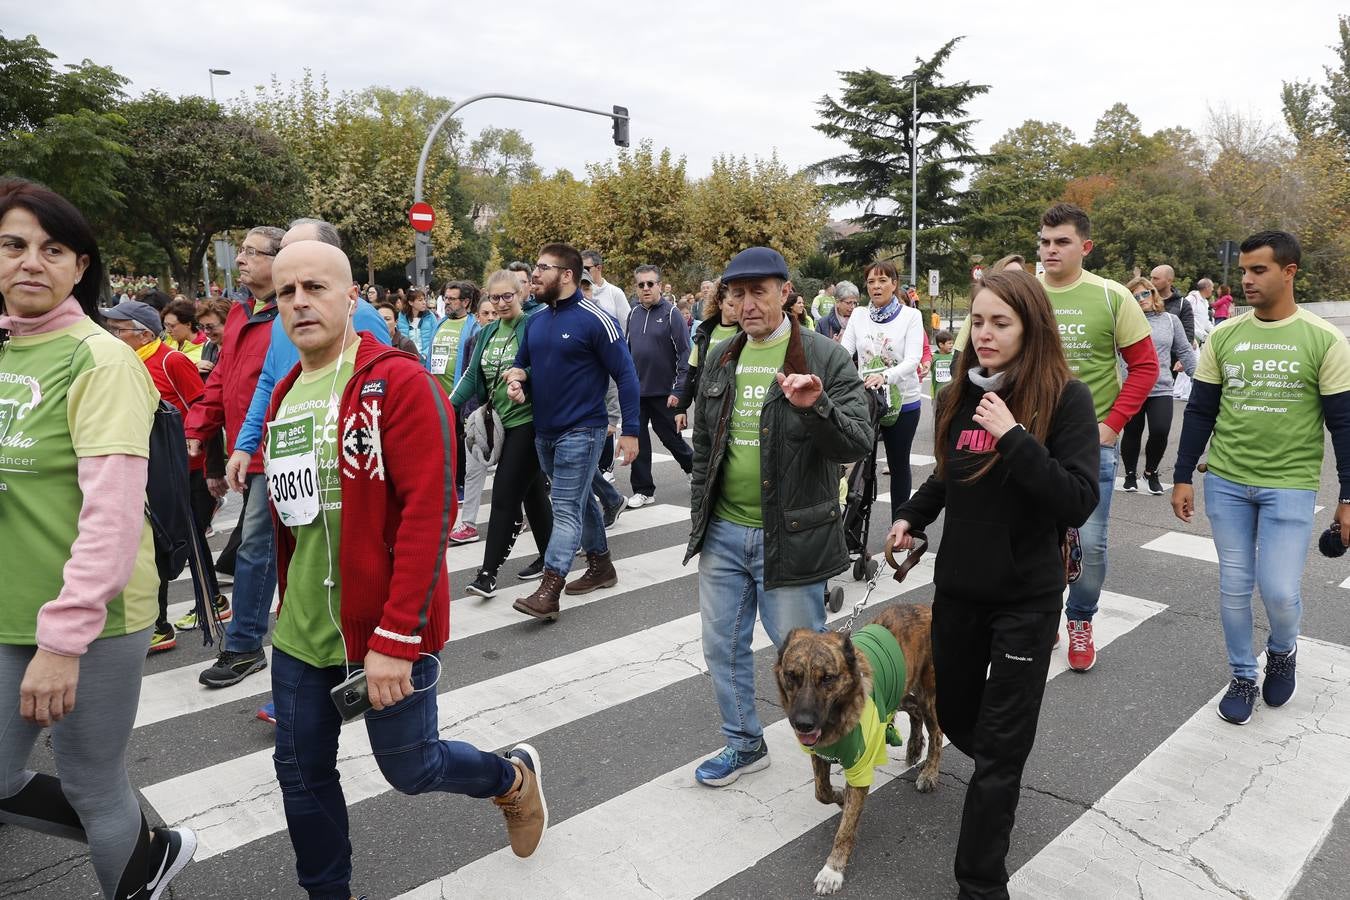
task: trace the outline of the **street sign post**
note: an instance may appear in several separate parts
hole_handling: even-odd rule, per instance
[[[415,264],[417,276],[413,280],[413,286],[425,288],[429,286],[430,278],[428,259],[430,243],[429,233],[435,225],[435,212],[433,207],[425,202],[417,201],[409,209],[408,217],[411,227],[418,232],[415,238]]]
[[[931,297],[935,297],[939,295],[940,277],[939,270],[929,270],[928,275],[928,291]]]
[[[984,271],[982,265],[976,264],[972,269],[971,276],[973,282],[982,280]]]
[[[409,223],[414,230],[423,233],[431,232],[435,223],[435,213],[433,208],[430,204],[423,202],[413,203],[408,213]]]

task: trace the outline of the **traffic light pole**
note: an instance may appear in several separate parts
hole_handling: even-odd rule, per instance
[[[605,117],[613,120],[615,141],[618,146],[628,147],[628,111],[625,107],[614,106],[610,112],[527,96],[502,93],[484,93],[467,98],[456,104],[436,121],[427,137],[420,155],[415,177],[414,202],[421,202],[423,198],[425,169],[436,138],[447,122],[468,105],[484,99],[501,99],[552,106]],[[430,276],[428,264],[430,240],[429,233],[418,232],[415,239],[415,266],[419,288],[429,286]]]

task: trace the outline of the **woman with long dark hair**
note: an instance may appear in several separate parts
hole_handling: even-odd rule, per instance
[[[6,450],[6,469],[0,472],[0,530],[4,543],[0,571],[0,701],[12,711],[0,717],[0,820],[85,842],[104,896],[158,898],[195,852],[196,837],[189,829],[148,828],[126,774],[125,755],[137,710],[144,661],[157,612],[158,575],[152,535],[144,513],[150,432],[159,396],[147,370],[130,348],[101,328],[96,303],[105,272],[93,234],[81,213],[64,198],[29,181],[0,180],[0,328],[8,337],[0,348],[0,446]],[[26,768],[41,729],[49,728],[58,778]]]
[[[914,547],[914,536],[946,509],[945,527],[935,566],[932,635],[939,724],[955,746],[973,759],[956,854],[955,873],[962,898],[1007,898],[1005,864],[1025,761],[1031,751],[1066,585],[1066,572],[1061,550],[1066,528],[1083,524],[1097,505],[1099,459],[1097,421],[1089,388],[1070,377],[1053,310],[1044,288],[1030,275],[1012,270],[987,276],[972,303],[969,349],[958,358],[950,385],[938,394],[935,433],[936,470],[907,503],[897,507],[888,540],[903,550]]]

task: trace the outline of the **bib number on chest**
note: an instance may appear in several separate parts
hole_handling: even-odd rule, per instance
[[[296,418],[268,423],[268,441],[265,465],[265,474],[270,498],[283,524],[290,528],[310,524],[317,516],[320,508],[315,445],[315,424],[311,414]]]

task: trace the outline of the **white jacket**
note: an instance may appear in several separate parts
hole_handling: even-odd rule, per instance
[[[1213,328],[1210,317],[1210,309],[1208,301],[1197,291],[1192,290],[1185,299],[1192,307],[1194,323],[1194,334],[1197,342],[1203,343]]]
[[[880,324],[873,321],[869,315],[870,303],[866,309],[861,303],[849,319],[840,343],[854,359],[860,371],[877,368],[875,360],[880,359],[886,381],[897,389],[901,406],[919,401],[921,392],[917,369],[922,357],[923,336],[924,332],[921,312],[916,309],[902,304],[899,314],[888,323]]]

